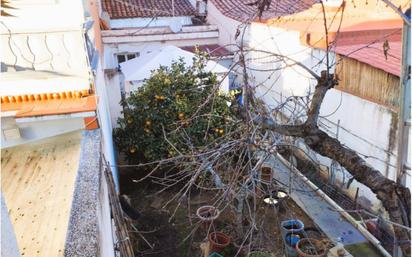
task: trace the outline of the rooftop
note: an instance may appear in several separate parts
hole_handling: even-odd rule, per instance
[[[400,28],[402,25],[402,21],[398,14],[382,1],[378,0],[365,1],[345,1],[344,8],[338,7],[331,7],[325,6],[325,14],[328,26],[328,30],[331,42],[333,40],[336,32],[376,30],[376,28],[383,29],[389,29]],[[278,18],[266,20],[265,23],[269,25],[289,30],[299,31],[303,33],[319,33],[323,35],[325,31],[322,5],[318,3],[304,11]],[[394,4],[402,9],[410,5],[410,1],[406,0],[392,0]]]
[[[379,42],[371,44],[369,43],[346,45],[339,45],[333,50],[338,54],[349,57],[374,67],[385,71],[396,76],[400,77],[401,67],[401,42],[397,41],[388,41],[389,47],[386,56],[384,52],[383,42]]]
[[[253,4],[255,1],[235,0],[210,0],[222,14],[228,17],[241,22],[248,21],[252,21],[257,20],[256,14],[258,9],[257,5]],[[301,12],[309,8],[314,4],[319,2],[319,0],[272,0],[269,7],[263,13],[261,19],[266,20]]]
[[[82,92],[64,92],[60,94],[36,94],[17,96],[7,96],[1,98],[1,110],[3,116],[12,112],[12,116],[18,118],[48,115],[56,115],[96,111],[97,101],[97,96],[93,95],[82,97]]]
[[[187,0],[173,0],[175,1],[167,0],[102,0],[103,10],[107,11],[111,19],[141,18],[162,17],[185,16],[190,16],[194,15],[195,11],[191,3]]]
[[[81,144],[81,132],[76,132],[50,138],[32,143],[1,150],[2,159],[1,163],[2,177],[1,184],[6,203],[8,207],[8,211],[15,233],[20,253],[23,256],[37,257],[44,256],[63,256],[67,232],[76,176],[78,172]]]
[[[20,71],[18,72],[3,72],[0,81],[4,86],[0,87],[1,111],[2,116],[28,117],[35,116],[65,114],[96,111],[97,97],[91,89],[90,81],[88,77],[75,76],[62,74],[56,72],[36,71]]]

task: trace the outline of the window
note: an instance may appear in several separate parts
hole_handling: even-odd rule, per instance
[[[129,60],[133,59],[140,56],[140,53],[138,52],[134,53],[122,53],[115,55],[117,56],[117,60],[118,64],[122,63]]]

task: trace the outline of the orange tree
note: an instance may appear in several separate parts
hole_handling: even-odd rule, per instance
[[[231,98],[226,94],[220,92],[217,77],[213,73],[204,71],[204,58],[200,57],[195,60],[193,65],[189,67],[181,60],[174,63],[169,67],[161,67],[152,73],[151,77],[136,91],[131,93],[124,101],[123,117],[118,119],[119,127],[114,130],[114,139],[118,149],[125,154],[127,160],[131,163],[140,163],[157,161],[188,153],[215,143],[233,133],[235,118],[230,109],[229,105]]]

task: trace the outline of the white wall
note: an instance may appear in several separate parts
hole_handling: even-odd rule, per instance
[[[117,60],[116,58],[116,54],[123,53],[139,53],[141,56],[159,48],[165,45],[159,42],[154,42],[152,43],[140,43],[118,44],[105,44],[104,55],[105,70],[106,69],[110,69],[117,68],[118,66]]]
[[[335,137],[339,121],[339,139],[342,143],[360,153],[370,157],[365,159],[367,163],[378,169],[381,173],[392,179],[395,179],[396,151],[396,146],[392,146],[389,135],[393,127],[394,115],[389,109],[355,96],[332,89],[327,94],[321,109],[321,115],[326,116],[321,118],[320,127]],[[276,58],[252,51],[246,54],[248,66],[252,68],[249,73],[252,84],[256,86],[255,91],[257,96],[264,100],[271,108],[275,108],[289,96],[305,96],[314,91],[316,81],[304,70],[296,66],[284,68],[277,71],[272,71],[290,64],[293,62],[275,62]],[[259,49],[284,55],[306,65],[318,74],[325,69],[325,52],[305,46],[301,44],[298,32],[272,27],[259,23],[252,23],[246,32],[244,43],[252,49]],[[230,44],[235,43],[234,37],[236,22],[221,15],[213,5],[209,2],[208,20],[213,24],[219,25],[220,35],[219,44]],[[375,210],[379,209],[381,205],[374,194],[366,187],[354,181],[346,192],[353,197],[359,186],[359,202]],[[347,172],[338,170],[336,176],[337,183],[347,182],[351,175]],[[318,155],[313,155],[322,165],[331,166],[331,160]],[[304,111],[304,106],[294,105],[291,101],[288,108],[281,109],[286,115],[295,107]],[[329,54],[330,63],[335,63],[335,55]],[[324,61],[318,64],[320,60]]]
[[[87,62],[83,36],[84,10],[83,5],[81,0],[61,0],[57,1],[53,0],[25,0],[21,1],[15,1],[12,5],[18,9],[8,11],[15,17],[3,17],[0,26],[0,43],[2,51],[2,71],[20,71],[25,69],[38,71],[40,70],[72,75],[83,76],[87,76]]]
[[[117,118],[122,117],[121,110],[122,112],[122,107],[120,103],[121,99],[121,87],[124,83],[122,74],[119,72],[115,73],[117,74],[111,75],[107,75],[105,76],[106,80],[106,89],[108,97],[109,108],[111,123],[113,127],[117,127]]]
[[[384,175],[392,180],[396,180],[396,165],[397,151],[396,140],[397,122],[397,114],[387,108],[377,104],[337,90],[333,89],[327,93],[321,109],[321,115],[327,116],[327,119],[321,119],[324,125],[322,129],[328,131],[332,136],[336,136],[338,130],[338,139],[346,146],[356,151],[365,159],[368,164],[377,169]],[[349,195],[354,196],[356,192],[356,188],[360,187],[360,202],[376,210],[380,205],[375,196],[371,191],[355,181],[347,191]],[[351,176],[347,173],[341,173],[336,176],[346,177],[346,181]],[[410,183],[406,185],[410,188]],[[339,121],[339,129],[337,127]]]
[[[108,94],[113,98],[119,92],[111,92],[107,86],[112,86],[106,83],[104,75],[102,68],[101,62],[99,62],[96,72],[95,81],[96,94],[99,96],[99,100],[97,108],[97,113],[100,127],[102,132],[103,152],[107,162],[111,165],[117,165],[116,160],[112,134],[113,128],[112,124],[115,124],[112,119],[111,111],[114,111],[111,108],[109,99]],[[118,171],[116,166],[111,167],[116,186],[118,186]],[[118,109],[120,105],[114,107]]]
[[[15,16],[13,17],[2,17],[2,24],[11,29],[13,33],[31,32],[38,31],[63,30],[79,28],[84,20],[84,11],[82,0],[21,0],[12,2],[12,6],[17,9],[8,11]]]
[[[391,130],[395,129],[393,122],[396,115],[387,108],[352,95],[333,89],[327,93],[321,109],[321,116],[326,116],[320,118],[320,127],[332,136],[336,136],[339,122],[339,140],[348,147],[360,153],[365,158],[366,162],[377,169],[390,179],[395,179],[396,151],[396,138],[390,141]],[[325,68],[325,52],[301,45],[298,32],[269,27],[263,24],[252,24],[248,40],[248,45],[253,48],[267,50],[287,56],[309,67],[318,74]],[[270,105],[275,108],[289,96],[305,96],[313,92],[316,81],[304,70],[296,66],[292,66],[276,72],[270,71],[250,71],[251,78],[257,86],[256,93]],[[355,181],[351,185],[348,191],[349,195],[354,196],[358,186],[360,188],[359,195],[360,202],[373,209],[377,209],[381,206],[376,197],[369,189]],[[284,63],[273,64],[273,57],[268,57],[263,54],[256,54],[255,57],[253,53],[248,57],[260,60],[250,60],[250,66],[257,69],[277,68],[282,67]],[[343,180],[347,182],[351,175],[344,171],[336,175],[338,184]],[[321,164],[329,166],[331,163],[329,159],[316,155]],[[331,53],[329,62],[334,64],[335,56]],[[316,65],[320,60],[324,60],[323,64]],[[284,113],[289,114],[288,110],[284,108]],[[303,106],[297,107],[303,110]]]
[[[113,231],[109,198],[109,194],[107,182],[106,177],[103,169],[100,179],[99,201],[97,213],[98,212],[99,237],[99,247],[100,257],[115,257],[114,246]]]
[[[168,26],[177,28],[186,25],[192,25],[191,17],[187,16],[181,16],[179,17],[168,17],[146,18],[139,18],[117,19],[110,19],[110,25],[111,29],[131,28],[134,27],[155,27]]]

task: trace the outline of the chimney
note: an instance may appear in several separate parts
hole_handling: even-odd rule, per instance
[[[207,14],[207,0],[196,0],[196,7],[195,5],[197,15],[200,16],[205,17]]]

